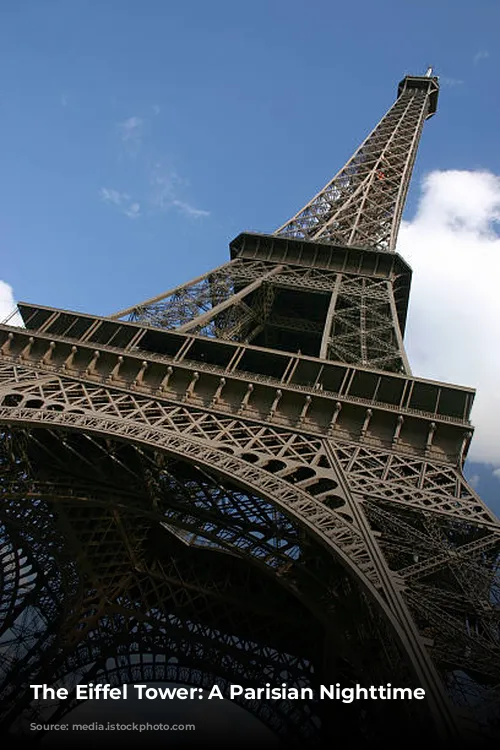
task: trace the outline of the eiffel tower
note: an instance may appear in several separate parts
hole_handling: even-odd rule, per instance
[[[347,734],[353,742],[408,742],[415,730],[450,746],[498,738],[500,685],[499,610],[500,523],[464,479],[462,469],[470,443],[473,390],[412,376],[403,343],[412,270],[394,248],[423,125],[436,112],[439,84],[431,69],[423,76],[406,76],[399,85],[396,101],[346,165],[303,209],[272,234],[242,233],[231,242],[229,263],[108,318],[23,303],[17,305],[25,327],[0,325],[1,510],[0,515],[0,715],[3,732],[23,734],[30,722],[60,721],[78,704],[77,684],[178,683],[230,695],[230,685],[312,687],[314,698],[257,700],[244,694],[234,699],[283,739],[309,745]],[[319,685],[386,686],[425,690],[425,700],[318,700]],[[67,700],[34,701],[31,683],[67,688]]]

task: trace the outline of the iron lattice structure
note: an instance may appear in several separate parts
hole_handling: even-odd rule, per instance
[[[282,737],[311,743],[347,732],[354,741],[401,741],[401,728],[422,727],[442,740],[495,738],[499,724],[499,522],[464,479],[462,471],[472,433],[469,417],[474,391],[412,376],[402,342],[412,270],[393,250],[423,123],[436,111],[438,80],[430,75],[402,80],[396,102],[345,167],[310,203],[273,235],[243,233],[230,244],[231,260],[212,272],[108,318],[20,303],[24,328],[0,325],[1,510],[0,671],[1,723],[5,731],[19,732],[34,718],[60,719],[76,704],[75,687],[79,682],[178,682],[204,687],[217,683],[226,695],[229,684],[311,686],[323,684],[423,686],[426,701],[247,701],[243,704]],[[31,683],[67,686],[71,700],[41,705],[32,700]]]

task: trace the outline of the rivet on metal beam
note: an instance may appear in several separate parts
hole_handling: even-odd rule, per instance
[[[95,371],[100,354],[99,350],[95,350],[94,353],[93,357],[91,361],[86,369],[85,373],[88,375],[92,375]]]
[[[396,420],[396,424],[393,436],[392,441],[393,446],[395,446],[399,440],[400,435],[402,427],[404,423],[404,419],[403,415],[399,415]]]
[[[168,365],[166,372],[167,373],[162,380],[158,388],[158,392],[162,392],[167,389],[170,378],[174,371],[172,367]]]
[[[252,393],[254,389],[254,385],[250,382],[247,387],[247,390],[241,402],[240,406],[238,410],[238,414],[241,414],[245,410],[247,406]]]
[[[196,370],[193,374],[192,378],[187,388],[182,400],[184,401],[190,398],[193,394],[196,383],[199,378],[199,374]]]
[[[141,385],[143,382],[144,375],[148,367],[148,362],[144,360],[141,364],[141,367],[138,373],[133,382],[133,386]]]
[[[464,433],[459,454],[459,459],[460,465],[463,465],[468,447],[473,435],[472,431],[468,431]]]
[[[123,356],[119,356],[117,362],[117,363],[112,370],[108,378],[109,381],[117,380],[119,375],[120,368],[124,361],[124,357]]]
[[[52,358],[53,351],[55,350],[56,346],[55,342],[51,341],[47,350],[40,361],[41,364],[49,364]]]
[[[226,383],[226,379],[222,376],[219,381],[219,384],[212,399],[211,404],[213,407],[219,401],[222,391]]]
[[[369,408],[369,409],[366,410],[366,414],[364,422],[360,433],[362,438],[364,438],[368,429],[370,422],[371,419],[373,415],[373,410]]]
[[[11,331],[7,337],[7,341],[3,344],[2,343],[2,347],[0,350],[3,354],[9,354],[10,350],[10,346],[14,337],[14,335]]]
[[[11,344],[12,341],[14,337],[14,333],[10,332],[7,337],[7,339],[4,343],[1,348],[1,352],[4,354],[8,354],[10,352]]]
[[[312,401],[312,397],[308,394],[305,398],[304,405],[302,408],[298,421],[298,424],[302,424],[305,419],[311,403]]]
[[[435,422],[431,422],[429,426],[429,428],[426,442],[425,451],[428,452],[432,446],[433,441],[435,432],[437,426]]]
[[[22,350],[19,356],[19,360],[29,359],[29,356],[33,345],[35,340],[33,337],[29,337],[28,343]]]
[[[268,421],[272,419],[277,409],[279,402],[282,397],[282,392],[280,389],[276,390],[276,395],[267,417]]]
[[[62,366],[62,370],[70,369],[72,368],[73,362],[76,355],[78,351],[78,349],[74,344],[71,348],[71,352],[64,362]]]
[[[340,402],[336,402],[334,413],[329,425],[328,430],[329,435],[333,430],[340,414],[342,408],[342,404]]]

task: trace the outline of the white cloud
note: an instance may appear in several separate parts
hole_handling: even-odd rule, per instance
[[[141,215],[140,208],[140,203],[136,202],[131,202],[131,198],[129,194],[115,190],[117,189],[101,187],[98,192],[102,201],[117,207],[120,211],[123,214],[129,218],[137,218]]]
[[[206,210],[196,208],[187,202],[176,199],[172,201],[172,205],[185,215],[191,218],[197,219],[210,216],[210,212]]]
[[[121,193],[115,189],[102,187],[99,190],[99,194],[102,200],[105,202],[113,204],[119,207],[126,201],[129,200],[129,195],[125,193]]]
[[[411,364],[415,375],[477,388],[472,417],[476,430],[469,453],[471,460],[500,466],[500,308],[500,238],[496,232],[500,218],[500,178],[488,172],[446,171],[430,173],[425,179],[416,215],[412,221],[403,223],[397,250],[413,266],[413,276],[409,318],[405,340]]]
[[[464,82],[463,80],[454,78],[453,77],[443,76],[439,76],[439,81],[441,85],[451,87],[462,85]]]
[[[150,178],[152,187],[152,191],[150,200],[153,208],[161,211],[165,210],[172,205],[175,195],[177,179],[177,175],[173,172],[167,173],[160,172],[161,165],[157,164]]]
[[[190,203],[178,197],[179,191],[188,186],[188,182],[180,177],[173,171],[167,172],[161,171],[161,164],[156,164],[150,179],[152,187],[151,202],[153,209],[162,212],[175,209],[190,219],[197,219],[210,216],[210,212],[206,210],[197,208]]]
[[[140,204],[136,202],[136,203],[129,204],[131,205],[126,209],[125,210],[125,215],[129,218],[137,218],[141,215],[140,210]]]
[[[121,131],[123,140],[126,141],[136,137],[138,131],[142,128],[143,122],[142,118],[137,116],[133,116],[118,124],[118,126]]]
[[[4,321],[3,320],[10,315],[15,307],[15,302],[14,300],[12,287],[3,281],[0,281],[0,320]]]
[[[474,64],[476,64],[481,61],[481,60],[486,59],[489,57],[489,52],[486,50],[479,50],[474,56],[473,60]]]
[[[143,119],[137,116],[133,116],[118,124],[118,129],[120,133],[121,139],[130,155],[136,156],[141,148],[144,123]]]
[[[143,215],[155,215],[173,210],[178,212],[190,219],[196,220],[210,216],[210,212],[204,209],[199,208],[183,198],[182,192],[189,186],[189,181],[179,176],[173,169],[165,169],[161,162],[155,161],[151,167],[152,158],[144,158],[148,155],[143,153],[139,159],[135,160],[134,165],[136,176],[135,184],[142,185],[145,176],[150,186],[147,191],[136,190],[134,199],[129,193],[121,192],[113,188],[101,187],[98,192],[103,202],[113,205],[124,215],[131,219],[135,219]],[[130,156],[138,156],[139,152],[142,147],[144,128],[146,121],[137,116],[133,116],[117,125],[124,147]],[[159,104],[155,104],[151,106],[155,116],[161,112]]]
[[[155,171],[151,178],[152,191],[145,201],[150,213],[162,213],[173,209],[194,220],[211,216],[209,211],[195,207],[190,203],[177,197],[179,187],[187,184],[173,172],[163,174]],[[131,219],[142,217],[141,203],[131,198],[130,194],[119,191],[113,188],[101,187],[98,192],[102,201],[116,207],[124,215]]]
[[[493,475],[497,477],[500,481],[500,468],[493,471]]]
[[[480,476],[477,474],[473,474],[468,480],[469,484],[473,489],[477,490],[480,483]]]
[[[0,322],[4,322],[13,326],[23,326],[22,320],[17,310],[12,287],[4,281],[0,281]]]

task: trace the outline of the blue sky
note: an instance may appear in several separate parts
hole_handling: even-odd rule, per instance
[[[497,2],[455,2],[451,14],[449,2],[357,2],[256,0],[252,3],[150,0],[3,0],[0,12],[1,139],[0,223],[4,279],[13,286],[17,298],[105,314],[138,301],[227,259],[227,241],[244,229],[273,231],[337,170],[393,101],[397,82],[406,72],[421,73],[431,62],[444,79],[439,116],[427,126],[415,176],[431,169],[498,169],[498,35],[500,8]],[[142,216],[132,220],[100,199],[101,188],[131,195],[130,204],[140,202]],[[151,184],[157,178],[172,184],[174,199],[211,215],[197,218],[170,205],[158,206],[161,186]],[[143,121],[127,142],[125,126],[133,118]]]
[[[359,2],[255,0],[251,3],[193,0],[176,3],[158,0],[3,0],[0,9],[0,111],[1,123],[0,235],[2,266],[0,277],[13,288],[16,299],[106,315],[156,294],[227,260],[227,243],[242,230],[274,231],[335,173],[394,100],[398,80],[406,73],[422,74],[431,63],[442,78],[439,113],[426,125],[405,216],[410,222],[418,211],[422,179],[431,171],[500,172],[498,141],[500,101],[498,96],[500,5],[496,0],[439,0]],[[484,466],[472,467],[496,487],[490,471],[500,465],[500,457],[483,454]]]
[[[475,454],[466,471],[484,499],[500,514],[498,470],[500,466],[500,358],[491,342],[500,338],[500,304],[476,269],[495,278],[500,249],[494,224],[500,215],[499,84],[499,0],[391,0],[340,2],[324,0],[182,0],[0,0],[0,227],[1,279],[12,287],[16,299],[106,315],[135,303],[226,261],[228,242],[242,230],[272,232],[292,215],[338,170],[394,100],[398,81],[405,73],[422,74],[430,63],[441,77],[439,112],[425,127],[405,216],[407,224],[401,248],[415,270],[407,343],[414,373],[479,387]],[[466,334],[458,335],[453,319],[472,295],[479,312]],[[460,271],[449,290],[449,257],[442,247],[462,247]],[[427,289],[436,277],[442,291],[433,307]],[[472,349],[480,326],[486,332],[479,357]],[[422,182],[432,172],[436,177],[425,194]],[[428,203],[439,206],[438,216],[429,216]],[[481,197],[481,205],[470,210],[471,197]],[[222,714],[212,720],[219,728]]]

